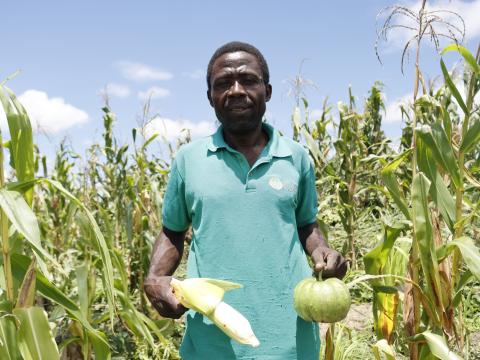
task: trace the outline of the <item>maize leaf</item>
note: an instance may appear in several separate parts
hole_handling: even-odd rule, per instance
[[[475,244],[473,240],[468,237],[464,236],[453,240],[438,249],[438,253],[443,257],[448,256],[456,247],[459,250],[470,272],[480,281],[480,250]]]
[[[107,300],[109,305],[108,309],[112,327],[113,327],[115,306],[114,291],[113,268],[108,245],[94,217],[84,204],[66,189],[57,181],[46,178],[38,178],[33,180],[7,184],[7,189],[9,190],[26,191],[38,183],[46,183],[52,186],[58,190],[68,199],[81,209],[87,217],[91,228],[95,236],[93,237],[94,243],[100,255],[102,268],[101,269],[101,277],[104,287]]]
[[[111,356],[110,348],[103,333],[93,328],[86,318],[85,314],[83,314],[77,304],[76,304],[51,283],[48,279],[44,277],[41,273],[37,272],[36,275],[36,287],[38,292],[44,297],[49,299],[63,308],[71,318],[78,321],[86,330],[90,341],[91,341],[97,358],[109,360]],[[26,256],[18,254],[12,254],[12,274],[17,281],[20,281],[24,278],[31,261],[31,259]]]
[[[4,316],[0,318],[0,353],[2,356],[2,360],[22,360],[21,354],[18,348],[18,340],[17,329],[14,317],[12,316]]]
[[[387,287],[396,291],[385,293],[385,286],[380,285],[393,285],[393,278],[382,278],[378,280],[375,280],[373,288],[374,292],[373,303],[374,326],[378,339],[385,339],[390,343],[392,342],[396,316],[398,305],[398,293],[395,288]],[[384,239],[382,243],[364,256],[365,269],[368,274],[377,275],[382,275],[386,273],[390,270],[385,268],[390,253],[396,239],[404,228],[404,225],[396,225],[392,227],[385,224]]]
[[[18,338],[20,351],[25,359],[46,360],[51,360],[60,359],[57,346],[51,332],[48,320],[47,315],[43,308],[37,307],[31,307],[29,308],[18,308],[13,310],[14,315],[19,319],[20,323],[18,334]]]
[[[431,126],[427,125],[423,125],[415,130],[417,135],[431,152],[438,165],[440,165],[449,175],[456,188],[460,188],[462,185],[459,169],[453,149],[449,141],[443,128],[438,124],[432,124]]]
[[[431,183],[430,190],[430,194],[451,232],[454,233],[455,220],[455,202],[450,192],[445,184],[441,175],[439,174],[432,151],[428,148],[420,137],[417,140],[417,158],[419,169],[427,176]]]
[[[443,73],[446,85],[447,85],[455,99],[466,115],[468,114],[468,109],[463,99],[455,85],[449,74],[445,64],[442,58],[440,61],[442,73]]]
[[[441,286],[436,255],[436,250],[433,237],[433,233],[428,204],[428,194],[430,186],[430,182],[422,172],[418,172],[413,179],[412,196],[412,208],[415,233],[413,246],[417,246],[420,260],[425,278],[425,285],[427,298],[429,303],[425,310],[429,312],[429,316],[438,326],[440,323],[440,318],[439,313],[443,313],[444,309],[439,307],[443,307],[444,302],[441,298]]]
[[[10,89],[0,84],[0,101],[4,108],[8,123],[11,138],[10,141],[10,161],[15,171],[18,181],[26,181],[34,179],[34,149],[31,124],[27,112]],[[29,190],[24,195],[28,205],[31,206],[33,197],[33,191]]]
[[[431,354],[442,360],[462,360],[462,358],[457,355],[448,348],[448,345],[444,337],[433,333],[429,331],[425,331],[419,334],[418,334],[413,337],[413,341],[426,341]]]
[[[449,52],[454,51],[458,52],[463,57],[465,61],[471,68],[475,73],[480,74],[480,67],[475,58],[466,48],[460,45],[456,44],[452,44],[447,46],[442,50],[441,55],[442,55]]]
[[[480,121],[477,117],[474,122],[468,129],[460,145],[460,152],[467,153],[479,145],[480,141]]]
[[[58,270],[63,271],[62,267],[58,264],[42,246],[40,239],[40,232],[37,219],[33,211],[19,192],[0,189],[0,206],[16,230],[28,241],[36,255],[39,266],[45,274],[47,273],[47,269],[43,259],[48,260],[55,265]]]
[[[407,219],[411,218],[406,199],[399,187],[394,171],[399,167],[406,158],[410,155],[411,151],[407,150],[386,166],[385,166],[381,172],[382,178],[394,201],[398,207],[402,212]]]

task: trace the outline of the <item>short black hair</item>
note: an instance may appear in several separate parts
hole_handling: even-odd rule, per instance
[[[257,48],[250,44],[243,42],[237,41],[233,41],[223,45],[216,50],[212,56],[208,64],[206,79],[208,88],[209,91],[211,89],[210,80],[211,75],[214,62],[221,56],[227,53],[231,53],[235,52],[242,51],[246,52],[256,57],[258,61],[261,68],[263,79],[265,84],[269,84],[269,71],[267,63],[263,55]]]

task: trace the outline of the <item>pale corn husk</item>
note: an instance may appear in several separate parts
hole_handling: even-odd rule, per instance
[[[216,307],[212,317],[210,319],[223,331],[230,337],[240,343],[250,345],[253,347],[258,347],[260,343],[253,332],[249,322],[241,313],[226,303],[222,301]]]
[[[225,291],[242,287],[242,285],[226,281],[206,278],[193,278],[180,281],[176,279],[172,278],[171,285],[175,296],[180,303],[186,307],[194,310],[206,316],[220,328],[227,335],[238,342],[256,347],[260,344],[258,340],[254,334],[249,322],[244,316],[232,307],[222,301]]]

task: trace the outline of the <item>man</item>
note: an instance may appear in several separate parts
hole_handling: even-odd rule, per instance
[[[346,262],[339,253],[329,247],[316,225],[317,204],[314,171],[308,155],[301,145],[281,136],[269,125],[261,121],[272,92],[267,64],[261,53],[249,44],[234,42],[221,46],[211,58],[207,72],[208,98],[221,124],[215,135],[189,143],[180,149],[173,164],[164,200],[162,232],[154,247],[149,274],[145,283],[145,291],[154,306],[163,317],[179,318],[186,310],[174,297],[170,284],[171,276],[181,260],[186,229],[192,225],[193,235],[187,266],[189,277],[204,277],[222,279],[243,284],[243,288],[226,293],[224,300],[238,310],[249,320],[261,344],[257,349],[233,342],[205,317],[192,311],[188,312],[186,320],[187,327],[180,351],[183,359],[207,360],[240,359],[317,360],[319,356],[319,339],[318,326],[298,318],[293,307],[293,289],[300,280],[312,275],[305,254],[311,255],[316,272],[322,271],[323,276],[343,277],[346,271]]]

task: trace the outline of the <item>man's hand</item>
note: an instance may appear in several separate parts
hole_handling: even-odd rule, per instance
[[[310,255],[314,263],[314,272],[317,273],[321,272],[323,278],[336,277],[341,279],[345,276],[347,269],[347,262],[340,253],[335,250],[325,246],[317,246]]]
[[[153,277],[147,278],[144,284],[144,289],[147,296],[154,307],[162,317],[179,319],[188,309],[179,302],[174,295],[170,284],[172,276],[161,276],[159,277]]]
[[[304,226],[298,229],[299,238],[307,254],[310,255],[314,263],[314,272],[317,273],[322,272],[322,278],[336,277],[341,279],[345,276],[347,269],[347,262],[339,252],[329,247],[327,242],[316,223],[312,223]]]

